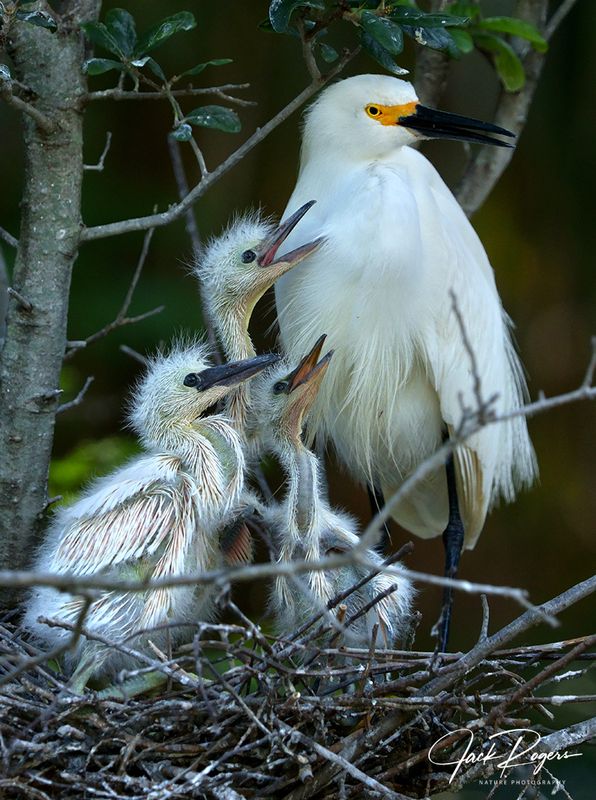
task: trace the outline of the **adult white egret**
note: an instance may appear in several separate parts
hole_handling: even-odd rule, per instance
[[[423,138],[444,138],[499,145],[510,132],[488,123],[426,108],[419,103],[413,85],[390,76],[360,75],[329,86],[307,112],[298,181],[285,212],[289,213],[312,197],[318,202],[301,226],[300,237],[324,237],[325,243],[297,269],[282,277],[275,287],[282,346],[292,359],[309,348],[322,328],[336,354],[310,416],[309,427],[332,442],[342,463],[357,480],[379,488],[389,498],[460,422],[463,406],[476,407],[472,369],[450,298],[453,291],[477,361],[478,375],[485,398],[497,393],[496,414],[505,414],[521,404],[526,389],[522,369],[510,339],[510,322],[501,305],[492,270],[482,244],[452,194],[430,162],[411,146]],[[423,479],[395,509],[392,517],[408,530],[424,538],[444,534],[447,576],[456,575],[462,545],[472,549],[481,531],[489,508],[502,497],[511,502],[519,488],[532,482],[536,473],[535,457],[523,417],[483,428],[458,447],[446,467]],[[451,597],[447,596],[440,643],[446,647]],[[289,236],[284,247],[292,247],[295,241]]]
[[[256,304],[277,279],[298,264],[318,248],[320,240],[303,244],[280,258],[276,257],[281,245],[314,203],[310,201],[305,203],[283,223],[277,226],[255,213],[238,218],[219,236],[210,241],[194,270],[200,282],[209,315],[228,359],[245,359],[256,355],[249,331],[250,318]],[[244,434],[250,398],[249,384],[243,384],[227,398],[229,413],[240,432]]]
[[[280,564],[295,559],[317,561],[323,556],[348,552],[358,545],[357,526],[351,517],[332,508],[324,497],[319,484],[319,462],[317,456],[304,445],[301,438],[303,422],[316,396],[331,358],[331,351],[319,361],[324,335],[291,372],[287,362],[282,362],[263,375],[253,387],[253,412],[265,446],[276,453],[288,477],[287,496],[282,504],[270,506],[264,513],[265,524],[273,532]],[[306,582],[282,576],[276,578],[272,595],[272,607],[279,631],[284,634],[293,632],[318,611],[331,599],[357,585],[345,598],[344,639],[361,647],[370,644],[375,624],[379,629],[379,641],[389,646],[404,633],[410,618],[413,590],[410,582],[395,564],[390,571],[383,568],[383,560],[374,550],[365,550],[362,555],[366,563],[354,562],[335,569],[309,572]]]
[[[79,575],[101,575],[124,579],[154,579],[217,568],[226,554],[220,546],[219,533],[228,522],[243,489],[244,456],[241,439],[226,416],[211,413],[216,403],[237,386],[279,358],[268,355],[214,367],[209,366],[205,345],[175,348],[166,356],[159,356],[149,363],[147,375],[132,394],[130,422],[147,451],[107,476],[93,482],[84,496],[72,505],[58,511],[38,554],[36,568],[43,572]],[[165,629],[168,622],[192,622],[212,616],[212,588],[188,586],[135,592],[104,591],[89,607],[83,622],[88,631],[132,647],[146,647],[147,639],[164,648],[170,632],[174,642],[180,637],[180,628]],[[38,622],[40,615],[75,624],[85,608],[85,599],[42,587],[30,593],[23,625],[50,646],[67,642],[72,632]],[[66,653],[69,667],[77,666],[70,683],[72,690],[82,692],[89,678],[134,665],[134,659],[82,637],[74,650]],[[245,558],[236,536],[228,548],[228,561]]]

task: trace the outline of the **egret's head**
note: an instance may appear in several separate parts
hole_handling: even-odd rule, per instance
[[[470,118],[431,109],[420,104],[413,86],[408,82],[386,75],[359,75],[341,81],[326,88],[307,113],[304,140],[305,149],[309,159],[315,159],[318,151],[322,153],[331,148],[339,154],[358,159],[381,158],[399,147],[412,144],[422,138],[444,138],[506,146],[511,146],[487,133],[514,136],[503,128]]]
[[[292,370],[286,360],[281,362],[262,376],[252,389],[252,406],[256,423],[264,439],[282,447],[299,445],[304,420],[314,401],[332,356],[331,350],[323,358],[319,358],[326,335],[322,335],[308,354]]]
[[[320,239],[305,244],[279,257],[277,253],[283,242],[315,202],[311,201],[305,204],[286,220],[278,226],[262,219],[257,215],[246,216],[237,220],[220,236],[211,241],[195,270],[201,282],[212,318],[221,330],[231,318],[246,331],[250,317],[256,303],[278,278],[311,254],[321,243]]]
[[[166,442],[171,434],[175,435],[194,424],[201,418],[205,418],[217,412],[218,401],[243,382],[280,359],[277,355],[271,354],[213,367],[209,362],[207,347],[202,343],[195,343],[191,345],[174,347],[169,353],[156,355],[149,363],[147,373],[134,390],[131,398],[129,419],[131,425],[146,445]]]

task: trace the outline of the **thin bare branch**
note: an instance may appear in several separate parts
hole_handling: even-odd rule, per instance
[[[94,376],[88,376],[85,381],[84,384],[74,399],[58,406],[56,410],[56,414],[62,413],[71,409],[81,404],[89,388],[94,380]]]
[[[111,146],[112,138],[112,133],[108,131],[106,135],[106,140],[104,148],[98,162],[94,165],[83,165],[83,169],[86,171],[104,171],[105,161]]]
[[[51,119],[41,112],[34,106],[13,93],[11,81],[0,80],[0,98],[4,100],[9,106],[33,119],[39,129],[46,134],[52,133],[55,129],[55,124]]]
[[[180,200],[189,194],[189,187],[181,155],[179,144],[171,135],[168,139],[169,151]],[[216,364],[222,364],[222,357],[217,340],[206,306],[202,292],[199,292],[203,325],[206,331],[208,342]],[[202,249],[202,245],[193,207],[191,205],[184,214],[185,226],[192,246],[194,259],[199,259]]]
[[[139,217],[84,229],[81,234],[81,240],[86,241],[167,225],[180,217],[215,183],[246,156],[249,152],[311,97],[327,82],[340,73],[348,62],[354,57],[356,50],[346,53],[334,68],[319,80],[314,81],[263,126],[257,129],[253,135],[212,172],[204,178],[178,203],[171,206],[167,211],[143,217]]]
[[[301,742],[335,766],[339,767],[357,780],[377,795],[395,800],[410,800],[405,795],[395,792],[364,773],[345,758],[333,752],[309,737],[283,723],[280,723],[282,730],[290,736],[292,740]]]
[[[148,253],[154,231],[153,227],[145,233],[139,258],[121,307],[114,320],[106,325],[101,329],[83,340],[78,340],[67,342],[68,349],[64,357],[64,361],[70,360],[78,351],[103,338],[118,328],[134,324],[164,311],[165,306],[160,306],[133,317],[128,317],[127,313],[131,304],[133,296],[142,272]]]
[[[447,458],[456,448],[484,426],[496,424],[519,416],[530,417],[570,403],[596,399],[596,387],[585,384],[594,376],[592,364],[596,359],[593,351],[584,379],[580,387],[564,394],[548,397],[541,393],[538,400],[511,411],[497,415],[486,411],[480,415],[476,409],[465,409],[459,425],[446,442],[431,456],[423,462],[419,466],[402,484],[398,490],[387,500],[385,506],[374,515],[361,536],[359,544],[356,549],[361,552],[370,547],[374,547],[379,538],[381,526],[390,518],[395,507],[405,497],[423,480],[445,463]],[[495,398],[490,398],[488,402],[492,402]]]
[[[19,308],[24,311],[28,313],[33,310],[33,306],[31,302],[24,297],[15,289],[9,286],[6,291],[7,291],[8,296],[13,298],[17,303]]]
[[[250,83],[233,84],[229,83],[218,86],[206,88],[197,88],[189,87],[185,89],[171,89],[169,94],[164,90],[160,90],[148,92],[126,91],[116,88],[92,92],[87,95],[86,100],[90,101],[107,100],[121,101],[136,100],[168,100],[169,96],[178,97],[188,97],[214,94],[238,105],[243,106],[254,105],[254,102],[236,98],[227,93],[250,88]]]
[[[549,41],[566,17],[576,4],[577,0],[563,0],[557,9],[553,13],[545,28],[545,38]]]
[[[133,349],[126,345],[120,345],[120,351],[124,353],[140,363],[145,367],[149,365],[149,360],[144,356]]]
[[[449,687],[470,669],[481,661],[488,655],[530,628],[542,621],[541,614],[533,610],[529,610],[492,636],[480,642],[452,667],[445,668],[441,674],[422,687],[420,694],[436,695]],[[550,616],[555,616],[596,591],[596,576],[593,576],[540,606],[540,610]]]
[[[4,228],[0,227],[0,238],[5,242],[11,247],[15,249],[18,248],[18,244],[19,244],[18,240],[7,231]]]

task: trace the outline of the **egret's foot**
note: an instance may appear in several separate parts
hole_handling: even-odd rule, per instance
[[[97,653],[92,657],[83,657],[65,687],[71,692],[78,695],[84,695],[88,682],[98,671],[104,659]]]
[[[167,683],[169,676],[162,672],[156,671],[137,676],[116,684],[112,684],[95,693],[98,699],[112,699],[125,700],[145,693],[163,686]]]
[[[125,700],[151,691],[163,687],[169,679],[187,685],[186,677],[194,680],[198,680],[198,676],[191,672],[181,672],[177,674],[168,675],[158,670],[157,670],[127,679],[121,682],[112,684],[99,691],[96,692],[96,697],[100,699],[114,699]],[[204,685],[211,685],[212,681],[208,680],[204,680]]]

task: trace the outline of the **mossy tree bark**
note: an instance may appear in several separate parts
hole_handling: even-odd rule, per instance
[[[56,33],[24,22],[14,22],[7,46],[18,80],[32,90],[31,105],[50,122],[45,131],[31,115],[23,114],[25,165],[20,236],[11,285],[26,304],[12,297],[7,311],[5,344],[0,355],[0,439],[3,455],[0,461],[0,564],[12,569],[25,565],[31,557],[38,528],[47,504],[47,479],[51,453],[61,367],[64,355],[71,274],[78,250],[81,225],[81,190],[83,170],[83,101],[87,86],[82,70],[86,47],[79,23],[98,18],[100,0],[72,0],[61,4]]]

